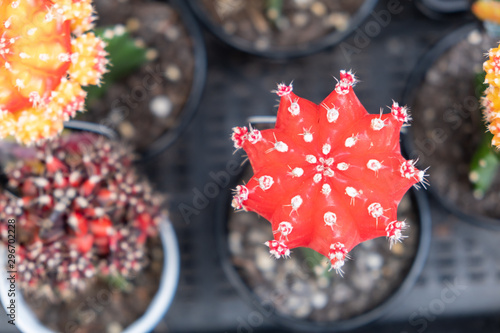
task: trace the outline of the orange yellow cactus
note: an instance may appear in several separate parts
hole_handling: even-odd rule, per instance
[[[105,43],[88,30],[92,28],[94,18],[91,0],[14,0],[16,1],[0,1],[0,138],[12,136],[21,143],[30,144],[55,136],[63,129],[63,122],[75,116],[77,111],[83,111],[86,93],[81,86],[99,85],[107,64]]]
[[[473,3],[471,9],[475,16],[482,21],[487,21],[495,23],[500,23],[500,2],[487,0],[485,1],[477,1]]]
[[[500,147],[500,47],[490,49],[488,56],[488,60],[483,63],[483,68],[486,73],[485,79],[485,83],[489,85],[485,91],[485,94],[482,99],[482,104],[484,111],[485,119],[489,124],[488,128],[493,135],[492,144],[497,147]]]

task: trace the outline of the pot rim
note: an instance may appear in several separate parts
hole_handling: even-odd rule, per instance
[[[112,129],[104,125],[92,122],[87,121],[75,120],[70,120],[65,122],[64,123],[64,130],[73,130],[92,133],[100,135],[105,137],[111,140],[118,140],[118,134]]]
[[[231,195],[227,192],[219,197],[215,218],[216,218],[215,229],[218,252],[224,272],[230,282],[244,300],[252,307],[269,318],[271,322],[290,329],[308,332],[335,332],[346,331],[368,325],[388,313],[403,300],[415,284],[426,262],[430,249],[432,235],[431,228],[431,217],[429,204],[425,193],[412,187],[410,191],[411,199],[414,204],[420,225],[419,238],[417,251],[407,275],[403,280],[399,288],[380,304],[367,312],[349,319],[339,321],[315,322],[297,319],[292,317],[278,314],[273,310],[271,314],[264,304],[265,300],[259,298],[244,281],[231,261],[231,255],[227,239],[227,224],[230,208]],[[244,171],[232,181],[232,189],[236,186]]]
[[[416,0],[415,5],[424,15],[431,19],[438,20],[443,20],[450,19],[456,16],[461,15],[465,16],[470,14],[470,10],[471,0],[455,0],[451,1],[441,0]]]
[[[377,4],[379,0],[366,0],[351,18],[348,28],[343,31],[333,32],[310,42],[301,44],[303,48],[295,48],[291,47],[284,50],[258,50],[245,39],[237,36],[230,36],[217,24],[205,14],[205,10],[198,4],[199,0],[189,0],[187,2],[192,11],[195,15],[211,33],[224,42],[237,50],[254,55],[277,60],[282,60],[295,58],[313,54],[327,48],[338,44],[354,31],[366,20]]]
[[[403,95],[403,104],[410,105],[414,101],[416,90],[423,81],[428,68],[429,68],[447,51],[460,41],[467,37],[469,33],[477,29],[481,31],[481,25],[477,23],[471,23],[464,25],[448,34],[439,40],[425,52],[411,73],[407,82]],[[460,219],[476,226],[498,231],[500,230],[500,219],[495,219],[482,215],[465,212],[458,206],[446,197],[438,193],[431,185],[428,190],[434,198],[445,208],[451,213],[460,218]],[[414,138],[411,126],[402,136],[402,147],[406,155],[409,156],[415,151]]]
[[[152,331],[154,328],[164,316],[171,304],[175,295],[179,278],[180,264],[180,255],[175,231],[168,217],[166,217],[159,225],[159,232],[162,242],[162,246],[164,253],[163,265],[159,288],[145,312],[145,313],[130,325],[124,329],[123,333],[144,332]],[[20,290],[16,288],[15,304],[16,308],[16,317],[15,326],[22,332],[55,333],[43,325],[33,313],[25,301]],[[0,247],[0,299],[4,311],[7,311],[6,306],[12,300],[8,296],[9,282],[7,279],[8,274],[5,268],[7,251],[6,247],[2,244]]]

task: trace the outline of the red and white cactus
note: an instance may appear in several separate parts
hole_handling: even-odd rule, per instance
[[[424,181],[425,172],[415,168],[415,161],[404,159],[400,152],[399,136],[401,127],[409,120],[408,110],[394,102],[390,114],[368,114],[352,90],[357,80],[351,72],[341,71],[339,80],[333,92],[319,105],[297,96],[292,91],[292,85],[278,85],[277,94],[281,98],[275,128],[261,131],[256,129],[241,127],[234,128],[232,138],[236,149],[243,148],[248,155],[255,175],[244,185],[237,186],[232,204],[235,209],[256,212],[271,222],[275,239],[266,243],[274,257],[289,257],[291,249],[298,247],[309,247],[329,258],[333,269],[340,273],[348,252],[359,243],[376,237],[387,236],[391,244],[405,238],[400,231],[406,227],[405,223],[397,220],[397,207],[402,197],[411,186]]]
[[[165,215],[161,207],[164,198],[152,190],[150,183],[140,177],[133,165],[133,156],[129,149],[118,143],[87,133],[74,133],[43,142],[35,148],[12,148],[13,156],[18,159],[7,164],[5,171],[10,191],[0,190],[0,242],[8,243],[8,219],[16,219],[18,233],[16,256],[18,284],[26,292],[40,294],[47,290],[44,286],[68,296],[74,296],[74,291],[85,288],[89,283],[89,278],[96,274],[129,278],[141,270],[147,264],[146,243],[149,238],[157,233],[157,226]]]

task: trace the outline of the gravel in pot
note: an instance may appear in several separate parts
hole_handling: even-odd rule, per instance
[[[191,0],[189,3],[196,14],[214,34],[229,44],[243,51],[272,58],[286,58],[308,54],[338,43],[358,26],[369,14],[373,9],[377,0],[341,0],[337,1],[319,0],[254,0],[250,1],[236,0]]]

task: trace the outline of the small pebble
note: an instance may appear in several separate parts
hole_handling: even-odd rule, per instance
[[[290,21],[286,18],[284,17],[280,17],[282,18],[277,19],[276,24],[277,28],[282,31],[288,30],[290,27]]]
[[[109,40],[111,40],[114,36],[114,31],[111,29],[106,29],[103,34],[103,38]]]
[[[165,36],[167,40],[172,41],[172,42],[177,40],[180,36],[180,32],[179,29],[173,26],[171,27],[165,31]]]
[[[119,125],[118,129],[122,137],[126,139],[131,139],[135,134],[135,130],[133,126],[130,122],[126,121],[124,121]]]
[[[356,274],[352,276],[351,281],[354,286],[362,291],[367,291],[371,290],[372,287],[373,289],[373,280],[370,274],[364,269],[360,267],[360,268],[357,269],[357,273]]]
[[[317,1],[313,3],[310,8],[313,14],[319,17],[323,17],[326,14],[327,10],[326,6],[321,2],[319,1]]]
[[[321,292],[316,292],[312,295],[311,300],[312,306],[316,309],[322,309],[326,306],[328,302],[328,298],[326,294]]]
[[[119,24],[115,26],[113,30],[114,30],[115,35],[120,36],[121,36],[126,33],[127,30],[126,29],[123,25]]]
[[[426,80],[430,85],[434,85],[440,82],[441,78],[441,73],[437,71],[433,70],[431,70],[427,72],[426,76]]]
[[[299,280],[294,282],[291,288],[292,291],[298,293],[303,293],[303,292],[306,288],[306,286],[304,282]]]
[[[320,276],[320,275],[324,274],[325,270],[325,268],[320,265],[315,265],[313,268],[313,270],[316,276]]]
[[[368,253],[366,257],[366,264],[368,268],[372,270],[376,270],[381,268],[383,264],[383,259],[379,254],[375,253]]]
[[[403,244],[398,242],[399,243],[396,243],[392,246],[391,251],[394,254],[399,256],[403,254],[404,252],[404,248]]]
[[[177,82],[180,78],[181,80],[182,75],[181,71],[178,66],[171,64],[166,67],[165,73],[165,77],[169,80],[173,82]]]
[[[322,276],[317,279],[317,281],[318,287],[322,289],[326,288],[330,285],[330,281],[327,277],[323,276]]]
[[[294,3],[299,7],[304,8],[308,6],[311,2],[313,0],[294,0]]]
[[[158,95],[160,96],[155,96],[150,102],[149,106],[150,110],[156,117],[161,118],[167,118],[171,113],[173,106],[172,102],[171,101],[167,96],[163,95]]]
[[[279,11],[275,8],[269,8],[266,13],[268,18],[273,21],[277,19],[278,19],[279,15],[280,15]]]
[[[268,33],[266,32],[270,31],[270,27],[269,22],[261,12],[256,10],[248,10],[248,15],[249,13],[250,20],[257,32],[261,34]]]
[[[272,271],[276,265],[275,259],[271,257],[270,258],[269,252],[264,249],[260,249],[256,251],[255,255],[256,259],[255,259],[257,267],[262,271],[266,272],[268,271]]]
[[[146,51],[146,52],[145,56],[148,61],[152,61],[156,59],[158,56],[158,51],[156,49],[150,48]]]
[[[117,322],[112,322],[108,324],[106,331],[106,333],[119,333],[123,331],[123,327]]]
[[[242,234],[238,232],[231,232],[229,235],[229,240],[228,238],[230,251],[235,255],[241,255],[243,254],[242,241]]]
[[[477,189],[473,191],[473,196],[476,200],[480,200],[484,198],[484,193],[485,195],[484,191]]]
[[[255,244],[258,244],[264,246],[263,244],[267,241],[268,236],[264,231],[257,229],[250,229],[250,230],[245,238],[249,241]]]
[[[342,283],[343,284],[338,284],[336,285],[332,296],[335,303],[342,303],[352,298],[353,294],[353,290],[349,287],[346,285]]]
[[[337,30],[342,31],[346,30],[349,24],[349,15],[342,13],[331,13],[325,20],[325,22],[326,26],[335,27]]]
[[[291,310],[295,310],[298,309],[303,302],[302,298],[292,294],[290,294],[286,300],[286,307]]]
[[[145,42],[144,41],[144,40],[138,38],[134,40],[134,45],[139,48],[145,48],[146,46]]]
[[[112,109],[108,117],[110,123],[116,125],[120,123],[124,118],[123,112],[118,108],[114,108],[116,109]]]
[[[140,28],[141,24],[140,20],[138,18],[132,17],[126,21],[126,24],[127,30],[132,31],[130,32],[136,31]]]
[[[477,45],[481,43],[482,39],[481,33],[477,30],[476,29],[472,31],[471,31],[468,36],[467,39],[469,43],[473,45]]]
[[[294,315],[298,318],[304,318],[308,316],[311,313],[312,309],[311,305],[308,298],[303,298],[301,303],[299,307],[294,311]]]
[[[302,12],[298,12],[300,13],[296,13],[292,18],[292,24],[296,27],[300,28],[305,27],[309,20],[309,16],[306,14]]]
[[[244,0],[215,0],[215,9],[218,16],[222,19],[228,16],[229,15],[234,14],[238,12],[242,9],[244,8]]]
[[[259,50],[265,50],[269,48],[270,43],[268,38],[260,37],[262,38],[258,38],[255,42],[255,48]]]

